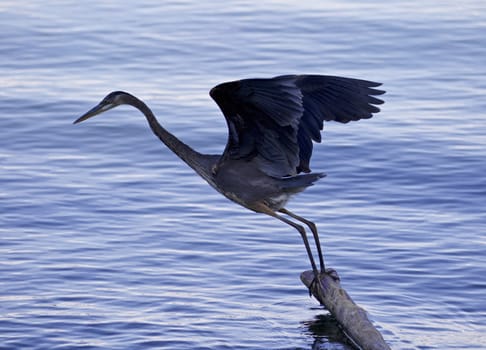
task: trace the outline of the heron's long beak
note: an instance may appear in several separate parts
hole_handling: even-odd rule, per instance
[[[100,114],[117,106],[118,105],[110,103],[108,104],[101,102],[93,108],[73,122],[73,124],[76,124],[92,117],[96,115]]]

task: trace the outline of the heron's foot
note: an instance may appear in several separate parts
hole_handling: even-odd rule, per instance
[[[314,272],[314,277],[309,286],[309,296],[312,296],[312,292],[316,287],[317,289],[321,288],[321,281],[320,274],[316,272]]]
[[[327,268],[324,273],[330,276],[335,281],[340,281],[340,278],[336,270],[332,268]]]

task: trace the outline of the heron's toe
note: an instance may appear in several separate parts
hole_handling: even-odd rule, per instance
[[[336,270],[332,268],[327,268],[329,269],[326,269],[325,273],[331,277],[332,277],[334,281],[340,281],[340,278]]]

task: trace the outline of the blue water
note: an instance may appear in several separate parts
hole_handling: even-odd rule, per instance
[[[486,349],[486,3],[482,1],[297,2],[291,1],[141,1],[136,6],[130,1],[1,1],[0,14],[0,349],[351,349],[324,308],[308,295],[298,276],[310,267],[298,232],[274,219],[250,212],[220,196],[170,152],[150,132],[141,114],[125,106],[78,125],[70,124],[112,90],[126,90],[145,100],[168,129],[202,153],[222,153],[227,135],[225,120],[207,93],[217,83],[233,79],[303,73],[341,75],[383,82],[387,92],[382,112],[371,119],[345,125],[326,123],[322,144],[315,146],[312,168],[329,176],[294,199],[287,208],[318,223],[328,265],[337,270],[347,291],[369,314],[393,349]]]

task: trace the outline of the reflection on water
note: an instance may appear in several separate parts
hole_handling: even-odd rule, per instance
[[[336,320],[329,314],[320,314],[310,321],[303,322],[303,326],[314,339],[311,349],[317,349],[315,350],[324,349],[355,349],[354,345],[349,343],[349,338],[346,337],[336,323]]]

